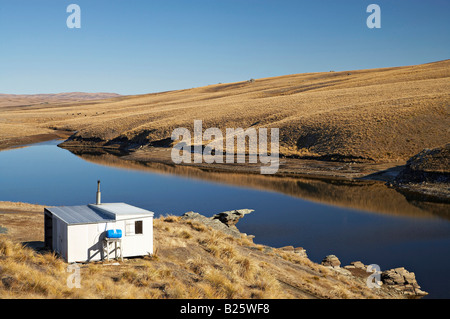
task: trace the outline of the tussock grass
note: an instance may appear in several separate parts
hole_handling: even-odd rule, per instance
[[[190,225],[192,229],[193,229],[199,232],[202,232],[207,230],[207,226],[197,221],[190,221],[190,220],[185,223],[189,225]]]
[[[364,287],[364,283],[347,278],[341,278],[331,270],[314,263],[308,259],[276,249],[266,250],[243,237],[239,239],[233,238],[223,233],[193,222],[183,220],[175,216],[166,216],[155,219],[154,230],[156,254],[140,258],[126,259],[118,264],[103,262],[80,264],[80,288],[69,288],[68,283],[69,277],[72,273],[67,271],[69,265],[52,253],[39,253],[12,240],[5,235],[0,236],[0,298],[103,298],[121,299],[144,298],[185,298],[189,299],[218,298],[237,298],[241,299],[258,298],[375,298],[380,297]]]

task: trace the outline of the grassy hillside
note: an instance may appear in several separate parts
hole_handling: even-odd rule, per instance
[[[23,132],[53,129],[77,131],[70,145],[87,144],[98,146],[120,147],[146,145],[169,138],[173,130],[178,127],[193,129],[193,120],[203,120],[203,127],[232,128],[264,127],[280,129],[281,152],[286,155],[358,160],[392,161],[405,160],[424,149],[440,146],[449,140],[450,60],[415,66],[354,71],[299,74],[226,84],[220,84],[184,90],[136,96],[121,97],[103,101],[87,102],[64,106],[50,105],[1,111],[0,140],[8,140],[7,130],[19,125]]]
[[[160,217],[154,221],[154,236],[155,246],[154,255],[141,258],[126,259],[122,262],[94,262],[80,265],[80,289],[70,287],[66,284],[70,274],[67,270],[68,264],[50,252],[42,251],[38,252],[21,244],[13,234],[18,234],[21,225],[13,220],[27,219],[39,231],[28,234],[28,238],[19,238],[29,243],[43,242],[43,218],[42,213],[24,213],[15,215],[9,214],[11,220],[3,223],[8,229],[7,235],[0,235],[0,298],[156,298],[160,299],[173,298],[201,299],[228,298],[262,299],[285,298],[407,298],[391,289],[368,289],[364,277],[350,276],[315,263],[289,250],[268,247],[256,244],[248,237],[235,238],[213,229],[199,222],[172,216]],[[34,214],[38,219],[30,218],[29,214]],[[362,276],[368,276],[367,272],[363,272]]]
[[[28,95],[6,94],[0,94],[0,107],[13,107],[18,106],[23,107],[43,104],[44,105],[59,103],[71,103],[79,101],[84,101],[106,99],[120,96],[119,94],[109,93],[96,93],[74,92],[67,93],[47,94],[32,94]]]

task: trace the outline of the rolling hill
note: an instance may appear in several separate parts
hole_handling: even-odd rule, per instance
[[[20,127],[23,135],[28,130],[34,134],[39,131],[61,130],[75,133],[63,146],[88,146],[132,149],[152,145],[168,145],[172,131],[179,127],[185,127],[193,131],[193,120],[203,120],[203,128],[216,127],[225,132],[225,128],[280,128],[280,152],[287,156],[362,162],[405,161],[425,148],[434,148],[449,142],[450,67],[450,60],[421,65],[353,71],[298,74],[174,91],[134,96],[125,96],[95,101],[86,101],[61,105],[39,105],[25,109],[17,107],[0,110],[0,141],[8,139],[8,127],[11,136],[14,127]]]

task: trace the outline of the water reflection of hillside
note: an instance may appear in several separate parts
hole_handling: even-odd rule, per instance
[[[370,212],[401,216],[428,218],[437,216],[448,219],[449,204],[445,204],[426,202],[409,197],[407,198],[395,190],[387,187],[382,182],[374,181],[354,181],[330,179],[313,179],[298,177],[265,176],[257,174],[248,174],[225,172],[216,172],[196,167],[170,165],[156,162],[141,162],[126,159],[118,152],[110,153],[99,149],[91,150],[77,148],[69,150],[84,160],[98,164],[119,168],[153,172],[159,174],[168,174],[248,188],[277,192],[317,202],[356,209]]]

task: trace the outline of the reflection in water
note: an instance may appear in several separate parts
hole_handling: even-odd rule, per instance
[[[383,182],[363,180],[354,181],[350,180],[324,179],[318,179],[294,177],[226,172],[220,172],[189,166],[178,166],[161,163],[136,161],[127,159],[126,154],[116,150],[88,149],[75,148],[69,150],[74,154],[87,161],[99,164],[121,168],[150,171],[154,173],[174,175],[249,188],[277,192],[296,197],[327,204],[351,208],[364,211],[394,215],[416,217],[429,217],[436,215],[442,218],[449,218],[449,204],[426,202],[422,201],[412,195],[407,197],[393,189],[386,186]]]

